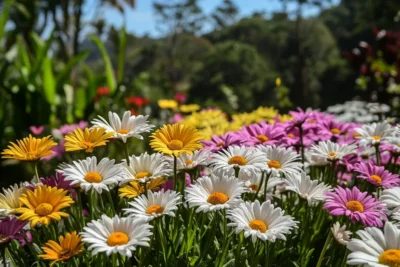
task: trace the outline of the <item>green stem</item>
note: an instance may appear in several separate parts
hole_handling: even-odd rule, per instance
[[[266,240],[264,244],[265,252],[264,250],[265,258],[265,265],[263,266],[269,266],[269,242],[267,241]]]
[[[379,147],[379,143],[374,145],[376,153],[376,156],[377,166],[380,166],[381,164]]]
[[[7,263],[6,258],[5,248],[2,248],[1,251],[1,253],[3,261],[3,266],[6,267],[7,267]]]
[[[173,187],[176,192],[177,190],[177,157],[174,155],[173,154],[174,160],[174,170],[173,177],[174,181],[173,179],[174,184]]]
[[[255,201],[263,184],[265,173],[263,170],[262,175],[262,176],[256,192],[253,198],[253,202]]]
[[[316,267],[320,267],[322,264],[324,257],[324,256],[329,245],[331,241],[332,234],[330,230],[329,229],[329,233],[324,245],[323,249],[322,250]]]
[[[36,181],[38,184],[40,181],[40,180],[38,172],[38,164],[39,160],[35,160],[37,161],[34,161],[34,166]]]
[[[106,194],[109,202],[111,206],[113,213],[112,215],[114,216],[116,212],[115,209],[114,202],[112,198],[111,193],[109,190],[106,190]]]
[[[128,143],[123,143],[124,151],[127,164],[127,166],[130,166],[129,154],[128,149]]]
[[[143,182],[144,189],[144,193],[146,197],[148,196],[147,191],[147,182],[145,182],[144,184]]]
[[[266,201],[267,195],[267,189],[268,181],[270,177],[272,172],[269,172],[271,173],[267,174],[264,185],[264,193],[263,200],[262,202]]]
[[[300,144],[301,155],[302,165],[303,171],[304,169],[304,165],[305,159],[304,152],[303,137],[303,131],[302,126],[299,126],[299,130]]]
[[[234,167],[235,175],[236,178],[238,178],[240,169],[239,167]]]
[[[117,254],[115,253],[113,253],[111,257],[112,261],[112,266],[115,267],[117,266]]]

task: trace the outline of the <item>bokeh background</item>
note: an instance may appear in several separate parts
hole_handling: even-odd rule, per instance
[[[388,115],[396,120],[400,107],[400,0],[164,0],[0,0],[0,149],[5,148],[10,141],[34,134],[41,136],[51,134],[59,140],[74,127],[83,127],[97,115],[106,116],[110,110],[120,113],[127,109],[136,114],[149,114],[153,124],[159,125],[168,121],[174,114],[173,109],[167,110],[158,104],[159,99],[175,99],[179,104],[194,103],[204,107],[218,107],[229,119],[234,114],[251,111],[260,106],[272,106],[282,114],[299,107],[326,110],[330,106],[352,100],[382,103],[389,107]],[[0,185],[28,179],[33,175],[30,166],[2,160],[0,164]],[[49,173],[61,161],[69,159],[59,150],[56,156],[41,165],[41,173]],[[131,143],[132,152],[145,150],[139,143]],[[120,154],[118,148],[110,146],[108,153]],[[342,109],[344,106],[333,106],[331,110]]]

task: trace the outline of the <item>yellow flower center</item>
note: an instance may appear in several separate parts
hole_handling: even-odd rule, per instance
[[[331,131],[331,133],[336,134],[340,134],[341,133],[340,129],[337,128],[333,128],[329,131]]]
[[[353,137],[358,137],[362,135],[357,132],[355,132],[354,134],[353,132]]]
[[[183,148],[183,144],[182,141],[178,140],[173,140],[169,141],[168,145],[167,145],[170,150],[179,150]]]
[[[151,214],[154,213],[159,214],[163,212],[164,210],[164,208],[158,205],[151,205],[147,208],[146,212],[147,214]]]
[[[353,201],[349,201],[346,205],[346,208],[351,211],[354,212],[358,211],[359,212],[363,212],[364,210],[364,208],[362,204],[358,201],[357,201],[351,200]]]
[[[91,153],[93,152],[94,144],[91,142],[83,141],[82,143],[84,147],[86,152]]]
[[[221,192],[214,192],[208,197],[207,202],[214,205],[222,204],[226,203],[229,199],[229,197],[225,194]]]
[[[228,161],[228,164],[233,165],[231,164],[236,164],[242,166],[246,165],[247,164],[247,160],[242,156],[235,156],[231,157]]]
[[[290,133],[286,135],[290,138],[295,138],[295,135],[292,133]]]
[[[381,140],[381,136],[380,136],[375,135],[371,137],[377,141],[380,141]]]
[[[273,168],[277,169],[281,168],[281,165],[279,161],[275,160],[272,160],[270,161],[266,164],[270,167],[268,168]]]
[[[140,172],[135,175],[135,178],[138,179],[144,178],[146,177],[150,177],[152,174],[149,172],[147,172],[143,171],[145,172]]]
[[[193,161],[189,159],[185,161],[185,165],[186,163],[188,165],[193,163]]]
[[[259,187],[257,184],[252,184],[249,186],[248,187],[254,191],[257,191]]]
[[[129,238],[125,233],[121,232],[114,232],[109,236],[107,240],[107,244],[110,246],[118,246],[127,244],[129,242]]]
[[[382,183],[382,178],[380,176],[376,175],[372,175],[369,177],[377,183],[380,184]]]
[[[258,135],[257,138],[260,142],[265,142],[269,140],[269,138],[267,136],[263,135]]]
[[[217,147],[221,147],[225,144],[223,142],[219,142],[215,145],[217,145]]]
[[[117,133],[122,134],[128,134],[129,132],[129,130],[123,129],[119,130],[118,129]]]
[[[101,175],[97,172],[88,172],[85,176],[84,178],[87,182],[92,183],[99,183],[103,180]]]
[[[334,152],[330,152],[327,154],[331,157],[335,157],[336,155],[336,153]]]
[[[379,263],[391,267],[400,267],[400,250],[396,249],[391,249],[384,251],[379,257]]]
[[[265,233],[268,229],[267,225],[262,221],[260,220],[254,219],[256,220],[254,220],[249,223],[249,227],[254,230],[257,230],[263,233]]]
[[[47,203],[42,203],[36,207],[35,212],[37,214],[41,216],[46,216],[52,213],[53,209],[53,206],[51,204]]]

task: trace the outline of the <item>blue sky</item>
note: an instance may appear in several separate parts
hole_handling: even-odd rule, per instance
[[[136,7],[133,9],[128,7],[125,9],[126,17],[126,24],[128,32],[130,32],[140,36],[147,34],[153,37],[159,36],[160,34],[157,30],[155,16],[152,7],[153,0],[136,0]],[[275,12],[282,10],[282,5],[280,0],[234,0],[235,4],[239,7],[240,15],[241,17],[250,15],[256,11],[265,11],[267,16]],[[87,4],[84,8],[86,16],[85,20],[88,21],[92,20],[98,16],[105,18],[107,22],[119,28],[123,25],[123,17],[120,12],[115,9],[108,7],[104,7],[100,10],[96,9],[95,7],[98,0],[88,0]],[[209,14],[223,1],[221,0],[199,0],[199,3],[204,13]],[[318,13],[319,9],[315,8],[309,8],[304,10],[304,16],[312,16]],[[210,25],[205,24],[203,30],[205,32],[211,29]],[[289,12],[296,7],[291,3],[288,7]],[[333,0],[333,4],[337,4],[340,0]]]

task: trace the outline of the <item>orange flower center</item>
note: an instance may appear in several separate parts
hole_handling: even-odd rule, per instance
[[[400,250],[396,249],[391,249],[384,251],[379,257],[379,263],[383,265],[386,265],[390,267],[400,267]]]
[[[363,212],[364,210],[364,208],[362,204],[358,201],[357,201],[351,200],[353,201],[349,201],[346,205],[346,208],[351,211],[354,212]]]
[[[147,214],[151,214],[154,213],[159,214],[163,212],[164,210],[164,208],[158,205],[151,205],[147,208],[146,212]]]
[[[229,199],[229,197],[225,194],[221,192],[214,192],[208,197],[207,202],[213,205],[223,204],[227,202]]]
[[[357,132],[355,132],[354,134],[353,132],[353,137],[358,137],[362,135]]]
[[[248,187],[254,191],[257,191],[259,187],[257,184],[252,184],[249,186]]]
[[[254,230],[257,230],[263,233],[265,233],[268,229],[267,225],[262,221],[260,220],[254,219],[256,220],[252,220],[249,224],[249,227]]]
[[[340,129],[337,128],[333,128],[329,131],[331,131],[331,133],[336,134],[340,134],[341,133]]]
[[[228,161],[228,164],[233,165],[231,164],[236,164],[242,166],[246,165],[247,164],[247,160],[242,156],[235,156],[231,157]]]
[[[382,178],[380,176],[373,174],[375,175],[372,175],[369,177],[377,183],[380,184],[382,183]]]
[[[130,131],[125,129],[121,129],[117,131],[117,133],[122,134],[128,134],[129,132]]]
[[[380,136],[375,135],[371,137],[377,141],[380,141],[381,140],[381,136]]]
[[[51,204],[47,203],[42,203],[36,207],[35,212],[37,214],[41,216],[46,216],[52,213],[53,209],[53,206]]]
[[[168,145],[167,145],[170,150],[179,150],[183,148],[183,142],[179,140],[172,140],[170,141],[169,141]]]
[[[193,163],[193,161],[189,159],[185,161],[185,164],[189,165]]]
[[[269,139],[267,136],[263,135],[258,135],[257,138],[260,142],[267,142]]]
[[[272,160],[268,162],[267,165],[271,168],[273,168],[277,169],[281,168],[281,165],[279,161],[275,160]]]
[[[334,152],[330,152],[327,154],[331,157],[335,157],[336,155],[336,153]]]
[[[101,175],[97,172],[88,172],[85,176],[84,178],[87,182],[92,183],[99,183],[103,180]]]
[[[223,142],[219,142],[215,145],[217,145],[217,147],[221,147],[225,144]]]
[[[316,123],[316,120],[315,119],[311,119],[307,121],[309,122],[308,123],[312,124]]]
[[[107,244],[110,246],[118,246],[127,244],[129,242],[129,238],[125,233],[121,232],[114,232],[109,236],[107,240]]]
[[[286,135],[290,138],[295,138],[295,135],[292,133],[290,133]]]
[[[149,172],[140,172],[136,174],[135,177],[137,179],[145,178],[146,177],[150,177],[152,174]]]

